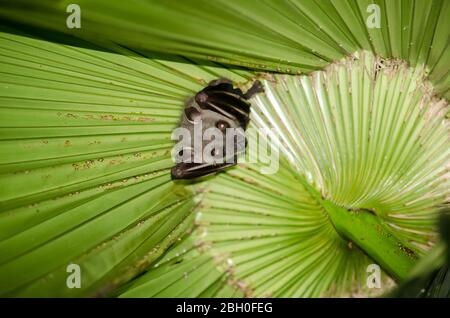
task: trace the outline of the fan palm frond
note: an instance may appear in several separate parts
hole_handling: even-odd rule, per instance
[[[170,138],[171,131],[177,124],[184,96],[200,88],[202,83],[217,77],[234,75],[234,79],[246,79],[230,70],[222,71],[216,67],[185,65],[182,60],[172,62],[152,60],[138,54],[128,56],[79,47],[61,45],[7,33],[0,33],[1,65],[1,166],[0,277],[3,295],[19,295],[31,293],[68,295],[85,294],[124,277],[133,276],[164,251],[190,224],[190,212],[195,205],[193,195],[188,189],[172,183],[168,172],[173,163],[170,157],[172,142]],[[66,266],[72,262],[79,264],[84,272],[84,289],[72,290],[65,287]],[[109,44],[122,52],[122,48]]]
[[[285,162],[278,173],[270,176],[261,176],[261,165],[244,165],[216,178],[207,189],[201,188],[202,204],[196,209],[198,226],[189,250],[196,248],[206,254],[228,278],[227,284],[247,296],[309,297],[322,295],[333,289],[338,295],[352,292],[355,296],[365,288],[367,266],[373,262],[353,246],[354,242],[397,278],[404,278],[418,257],[427,251],[434,241],[433,234],[437,213],[436,204],[444,201],[449,189],[447,168],[449,153],[448,127],[444,123],[448,105],[444,100],[433,99],[429,87],[423,86],[423,69],[412,69],[396,60],[385,60],[363,52],[331,66],[325,71],[302,77],[283,75],[271,76],[265,83],[265,94],[256,97],[252,123],[261,128],[274,127],[281,140],[281,149]],[[131,285],[121,296],[167,296],[166,292],[174,288],[180,292],[176,296],[199,296],[210,287],[203,279],[202,289],[187,288],[183,294],[184,276],[197,273],[197,268],[184,260],[192,254],[183,255],[184,246],[175,250],[180,256],[173,259],[165,259]],[[170,276],[169,267],[179,274],[165,284],[157,283],[161,264]],[[182,274],[176,268],[185,268]],[[305,186],[306,182],[316,187]]]
[[[236,1],[132,1],[77,1],[82,9],[82,29],[69,30],[65,25],[67,1],[17,1],[5,1],[0,11],[3,20],[0,35],[0,295],[11,296],[55,296],[224,297],[261,296],[292,297],[378,294],[366,287],[367,265],[377,263],[384,269],[382,292],[392,286],[391,277],[400,281],[436,241],[435,226],[439,206],[448,201],[450,146],[448,125],[449,71],[449,1],[375,1],[381,8],[383,28],[368,28],[365,22],[370,1]],[[280,165],[275,175],[260,174],[265,163],[244,163],[206,180],[190,183],[170,181],[172,130],[177,126],[185,99],[221,76],[243,87],[258,77],[266,90],[253,99],[251,128],[271,128],[280,141],[267,137],[270,146],[279,147]],[[66,288],[67,266],[72,263],[81,265],[82,289]]]
[[[425,64],[437,91],[448,99],[450,79],[450,58],[449,49],[450,23],[447,18],[450,13],[450,4],[445,0],[422,1],[409,0],[399,1],[367,0],[295,1],[258,1],[221,0],[212,2],[205,0],[175,1],[134,1],[128,5],[119,2],[79,0],[77,4],[82,8],[83,24],[81,29],[67,29],[65,23],[67,6],[72,2],[68,0],[59,1],[45,0],[38,3],[27,0],[8,0],[0,11],[0,15],[8,19],[72,34],[78,37],[103,37],[125,46],[142,50],[180,55],[205,60],[248,67],[261,71],[272,71],[293,74],[321,69],[333,62],[362,49],[384,57],[400,58],[413,65]],[[367,22],[373,12],[369,7],[374,4],[379,8],[380,27],[368,27]],[[25,14],[31,9],[34,15]]]

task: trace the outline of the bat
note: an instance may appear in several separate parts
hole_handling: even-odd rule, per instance
[[[214,174],[227,168],[236,165],[238,155],[245,152],[247,141],[244,133],[250,121],[250,112],[251,104],[248,100],[256,94],[263,91],[262,83],[255,81],[249,90],[244,94],[240,88],[234,88],[230,80],[222,78],[213,81],[206,87],[187,100],[181,119],[180,126],[186,129],[191,136],[195,136],[195,129],[201,127],[202,137],[208,128],[215,127],[222,133],[221,140],[222,147],[212,149],[210,154],[215,160],[206,160],[201,150],[207,149],[209,141],[191,138],[178,144],[177,150],[181,147],[176,155],[176,164],[171,171],[171,179],[192,179]],[[232,140],[234,144],[231,148],[225,146],[227,142],[226,136],[231,130],[235,133]]]

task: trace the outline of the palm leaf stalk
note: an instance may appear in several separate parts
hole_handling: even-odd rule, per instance
[[[257,2],[163,2],[134,1],[132,5],[101,1],[79,1],[84,22],[80,30],[65,29],[67,1],[52,2],[6,1],[0,13],[5,18],[0,35],[1,188],[0,237],[0,294],[10,296],[40,296],[239,297],[246,296],[305,297],[329,295],[372,295],[380,292],[366,288],[366,266],[375,262],[383,267],[383,291],[392,285],[390,277],[401,281],[436,240],[435,225],[438,207],[449,198],[448,91],[449,85],[448,15],[450,8],[448,1],[379,2],[386,27],[369,30],[363,22],[368,1]],[[280,168],[274,175],[261,175],[262,163],[245,163],[215,177],[193,183],[174,183],[169,178],[171,141],[169,135],[178,122],[184,100],[217,77],[227,77],[243,87],[256,77],[262,81],[266,91],[253,99],[252,127],[276,129],[280,154]],[[81,290],[66,287],[67,264],[78,263],[84,276]],[[197,7],[208,9],[206,17]]]

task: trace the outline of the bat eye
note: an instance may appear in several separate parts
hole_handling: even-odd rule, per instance
[[[188,107],[190,108],[185,109],[185,115],[188,120],[195,123],[199,122],[201,119],[201,113],[197,109],[193,107]]]
[[[219,130],[224,131],[227,129],[225,128],[229,128],[229,124],[226,122],[221,120],[217,122],[216,121],[216,126]]]

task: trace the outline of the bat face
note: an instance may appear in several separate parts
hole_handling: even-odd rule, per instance
[[[257,80],[245,94],[238,88],[233,88],[232,82],[224,78],[214,81],[186,102],[180,125],[189,136],[178,143],[175,148],[175,156],[176,164],[171,171],[172,179],[191,179],[213,174],[237,163],[237,155],[245,151],[246,145],[245,130],[249,122],[250,109],[251,105],[248,100],[256,93],[262,91],[261,83]]]

